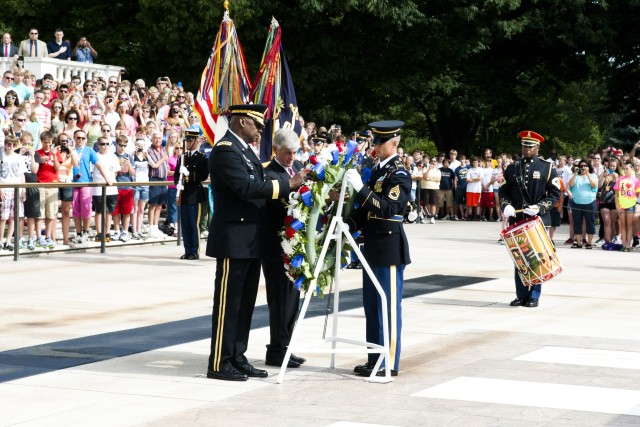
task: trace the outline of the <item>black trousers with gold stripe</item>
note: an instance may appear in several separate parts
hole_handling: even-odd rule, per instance
[[[213,306],[211,350],[208,369],[212,371],[219,371],[222,364],[228,362],[237,365],[247,361],[244,355],[247,349],[252,317],[255,305],[260,275],[260,259],[232,259],[226,258],[217,260]]]

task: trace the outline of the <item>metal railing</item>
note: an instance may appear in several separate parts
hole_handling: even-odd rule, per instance
[[[106,214],[107,210],[106,205],[107,201],[106,194],[106,187],[132,187],[155,186],[166,186],[175,185],[174,181],[153,181],[151,182],[114,182],[110,185],[103,183],[95,183],[91,182],[79,183],[31,183],[9,184],[0,184],[0,189],[10,188],[14,188],[14,204],[13,209],[14,231],[13,241],[14,251],[13,261],[18,261],[20,256],[19,237],[21,233],[19,212],[20,202],[20,189],[25,188],[36,188],[40,189],[49,188],[65,188],[102,187],[102,196],[101,237],[100,253],[106,253]],[[181,246],[181,222],[180,209],[178,209],[177,236],[177,246]],[[201,184],[208,184],[210,181],[206,181]],[[1,234],[4,235],[4,229]]]

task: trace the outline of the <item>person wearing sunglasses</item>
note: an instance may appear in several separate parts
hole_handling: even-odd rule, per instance
[[[83,130],[75,130],[73,137],[75,144],[75,151],[74,155],[78,160],[77,166],[73,166],[73,182],[80,183],[89,183],[93,181],[91,165],[93,165],[102,178],[102,182],[106,182],[109,186],[115,178],[115,170],[109,170],[103,167],[101,160],[97,153],[92,149],[86,146],[87,136]],[[92,187],[78,187],[74,188],[73,211],[74,221],[76,229],[76,236],[75,243],[84,243],[88,242],[92,211]],[[106,143],[107,149],[110,144],[107,139]],[[114,187],[111,191],[115,190],[117,196],[117,189]],[[101,191],[101,188],[97,187],[96,188]],[[111,194],[108,190],[107,194]]]
[[[2,80],[0,84],[0,105],[4,105],[6,101],[5,102],[5,97],[8,91],[12,90],[12,85],[14,81],[14,77],[12,71],[5,71],[3,75]]]
[[[25,40],[21,41],[18,51],[18,56],[29,57],[40,57],[44,58],[48,56],[47,44],[39,40],[38,41],[39,33],[36,28],[31,28],[29,32],[29,38]]]
[[[5,96],[4,108],[10,118],[20,105],[19,99],[18,98],[18,94],[13,90],[8,90]]]
[[[129,241],[131,236],[129,235],[128,231],[132,215],[134,211],[134,191],[132,186],[119,186],[117,192],[118,192],[117,201],[113,215],[114,233],[112,237],[112,241],[119,240],[123,242]],[[135,175],[135,163],[133,155],[126,152],[129,142],[127,136],[121,135],[116,138],[116,150],[115,155],[119,162],[120,168],[116,174],[116,182],[133,182]]]
[[[65,125],[63,131],[69,138],[73,138],[74,133],[79,130],[83,130],[78,126],[79,118],[79,112],[74,107],[66,112],[64,119]]]

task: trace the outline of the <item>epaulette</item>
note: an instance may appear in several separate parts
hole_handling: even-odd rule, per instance
[[[231,146],[233,145],[232,142],[228,141],[219,141],[219,142],[214,145],[217,146]]]
[[[269,166],[271,162],[272,161],[267,161],[262,163],[262,167],[265,168]]]

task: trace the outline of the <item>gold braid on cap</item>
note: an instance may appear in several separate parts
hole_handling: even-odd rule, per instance
[[[246,115],[248,116],[259,123],[264,126],[264,114],[253,110],[233,110],[231,114],[234,115]]]
[[[379,134],[384,135],[392,134],[400,131],[400,128],[394,130],[388,131],[382,131],[375,129],[377,128],[372,128],[372,131]]]

